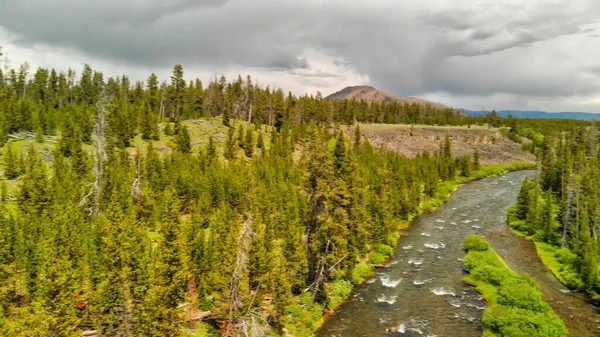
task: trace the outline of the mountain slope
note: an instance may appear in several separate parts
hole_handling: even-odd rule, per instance
[[[513,116],[519,118],[540,118],[563,119],[574,119],[583,120],[600,119],[600,113],[571,112],[555,112],[557,113],[542,111],[531,111],[509,110],[502,110],[497,112],[500,117],[508,117],[509,112]],[[469,116],[484,116],[490,111],[476,111],[464,109],[458,109]]]
[[[449,108],[442,104],[428,101],[418,98],[412,97],[396,96],[382,92],[370,86],[350,86],[331,94],[325,98],[329,100],[348,99],[354,98],[358,100],[365,100],[369,102],[386,103],[390,103],[395,101],[402,104],[407,103],[428,104],[440,108]]]

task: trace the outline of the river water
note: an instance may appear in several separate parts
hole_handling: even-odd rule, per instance
[[[580,296],[568,293],[543,267],[530,243],[511,234],[505,223],[506,208],[514,203],[521,183],[526,176],[532,177],[536,171],[519,171],[500,176],[472,182],[459,187],[446,203],[433,212],[419,216],[403,234],[386,268],[381,269],[364,284],[357,287],[347,300],[327,320],[315,335],[324,337],[335,336],[439,336],[481,336],[483,329],[482,317],[485,304],[480,295],[462,281],[463,271],[461,262],[464,255],[462,244],[464,237],[471,234],[478,234],[488,239],[510,267],[519,273],[528,272],[535,278],[543,277],[542,289],[551,306],[562,316],[571,332],[571,336],[596,336],[600,325],[600,315]],[[576,312],[578,319],[573,319]]]

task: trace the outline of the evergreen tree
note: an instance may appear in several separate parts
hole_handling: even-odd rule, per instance
[[[191,151],[191,144],[190,135],[188,129],[184,124],[177,129],[179,130],[175,138],[176,148],[176,150],[180,152],[185,154],[189,154]]]
[[[185,80],[183,78],[183,68],[180,64],[176,64],[173,69],[173,73],[171,77],[172,99],[172,106],[173,112],[172,116],[177,117],[180,115],[183,104],[184,93],[186,86]]]
[[[355,149],[358,149],[360,145],[361,136],[360,125],[361,124],[357,123],[354,134],[354,144],[353,144]]]
[[[184,297],[188,276],[186,256],[183,250],[185,246],[181,231],[179,204],[174,190],[172,188],[165,191],[164,204],[161,219],[160,236],[154,260],[152,264],[151,287],[148,292],[147,301],[143,305],[143,318],[142,331],[148,336],[177,336],[182,333],[178,307]]]
[[[477,171],[478,170],[480,169],[480,153],[478,149],[476,149],[474,154],[473,169]]]
[[[235,136],[235,129],[231,127],[229,128],[228,129],[227,138],[225,144],[224,157],[229,160],[231,160],[235,159],[237,150],[237,146]]]
[[[16,154],[13,149],[13,145],[7,144],[4,156],[4,176],[8,179],[12,180],[18,178],[20,174],[19,162]]]
[[[209,163],[214,161],[217,157],[217,151],[213,136],[211,136],[213,135],[209,136],[209,140],[207,145],[206,148],[206,156]]]
[[[247,128],[244,140],[244,146],[243,146],[246,157],[248,158],[252,157],[254,150],[254,144],[253,133],[251,128]]]
[[[264,143],[264,139],[261,131],[260,133],[259,131],[258,135],[256,147],[261,150],[264,151],[264,147],[265,147]]]

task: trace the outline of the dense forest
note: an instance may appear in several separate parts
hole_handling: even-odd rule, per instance
[[[468,117],[452,109],[439,109],[429,105],[366,102],[353,100],[327,101],[320,94],[299,96],[254,84],[249,76],[229,81],[223,76],[205,85],[198,79],[186,82],[181,64],[174,67],[171,79],[162,82],[152,73],[146,81],[131,82],[127,76],[107,78],[86,65],[79,76],[72,69],[65,72],[39,68],[32,74],[26,62],[17,69],[0,69],[0,135],[3,179],[0,184],[0,336],[81,336],[83,330],[103,336],[162,336],[222,334],[231,335],[310,335],[325,311],[334,308],[349,291],[368,276],[373,265],[383,264],[399,237],[398,231],[411,217],[448,196],[456,179],[473,175],[480,170],[477,154],[455,158],[449,136],[441,142],[439,151],[408,158],[373,148],[356,127],[350,138],[337,126],[379,122],[416,124],[508,126],[505,132],[541,158],[541,178],[526,183],[520,195],[519,217],[531,233],[539,232],[546,242],[567,248],[578,288],[598,291],[597,264],[598,197],[594,187],[599,185],[597,135],[587,122],[568,123],[567,132],[550,135],[555,123],[499,118],[493,112],[484,117]],[[199,119],[217,121],[227,134],[222,140],[210,135],[201,145],[193,144],[188,122]],[[157,151],[154,144],[168,138],[171,151]]]
[[[326,101],[318,95],[298,97],[252,84],[250,77],[227,82],[224,76],[204,87],[200,81],[185,82],[181,65],[175,65],[170,82],[161,82],[153,74],[144,82],[131,83],[126,76],[106,79],[86,65],[78,78],[72,69],[66,73],[40,68],[30,77],[27,63],[0,73],[0,140],[4,143],[0,214],[0,336],[80,336],[83,331],[110,336],[170,336],[219,330],[228,335],[310,334],[326,308],[334,308],[350,289],[368,276],[372,265],[381,264],[392,252],[400,226],[429,203],[435,203],[448,196],[452,185],[444,184],[479,169],[478,155],[453,158],[449,136],[440,145],[440,151],[409,158],[373,149],[360,135],[359,126],[351,140],[334,126],[338,123],[375,122],[466,124],[484,120],[466,117],[450,109],[440,110],[421,105],[371,104],[361,101]],[[212,138],[194,151],[185,119],[216,118],[228,129],[224,143]],[[167,135],[174,151],[159,153],[152,144]],[[141,134],[146,148],[131,148],[133,138]]]
[[[518,203],[509,210],[508,216],[512,226],[533,238],[547,265],[554,265],[553,272],[564,283],[573,289],[587,291],[596,299],[600,290],[600,284],[598,264],[598,236],[600,229],[600,205],[599,200],[600,173],[597,123],[588,125],[570,120],[568,127],[546,129],[539,151],[540,171],[536,178],[527,180],[523,184],[518,196]]]

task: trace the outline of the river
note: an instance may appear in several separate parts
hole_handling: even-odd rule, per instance
[[[566,323],[572,337],[599,336],[600,316],[597,310],[587,303],[583,296],[567,292],[555,278],[544,268],[531,243],[512,234],[505,223],[506,208],[514,203],[521,183],[526,176],[533,176],[536,171],[516,171],[501,176],[476,181],[460,186],[446,203],[433,212],[419,216],[403,234],[386,268],[381,269],[363,285],[358,286],[346,301],[325,322],[315,335],[323,337],[344,336],[439,336],[480,337],[483,330],[482,316],[486,304],[477,293],[462,281],[463,271],[461,262],[464,255],[462,244],[464,237],[470,234],[478,234],[489,240],[494,248],[512,269],[519,273],[529,273],[540,283],[545,298]]]

